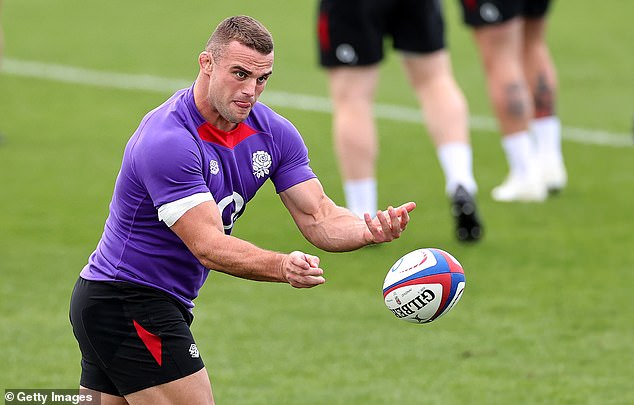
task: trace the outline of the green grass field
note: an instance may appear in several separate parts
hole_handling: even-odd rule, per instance
[[[303,250],[320,256],[329,281],[323,287],[298,291],[286,285],[258,283],[212,274],[196,303],[194,331],[219,404],[598,404],[634,404],[634,298],[634,149],[629,145],[634,108],[634,30],[631,24],[634,2],[626,0],[555,2],[549,36],[561,83],[560,112],[570,184],[563,194],[537,205],[494,203],[488,192],[503,179],[507,169],[497,132],[491,126],[474,124],[472,138],[481,212],[486,223],[487,237],[478,245],[464,246],[454,241],[442,177],[431,142],[420,122],[380,118],[381,146],[379,185],[382,206],[412,200],[419,203],[406,234],[394,244],[342,254],[321,253],[303,239],[270,186],[263,189],[235,226],[235,235],[277,251]],[[314,168],[334,201],[343,202],[330,140],[330,114],[297,102],[299,96],[317,96],[317,105],[327,97],[326,78],[317,66],[314,22],[316,3],[285,0],[273,2],[133,1],[85,2],[65,0],[4,0],[1,15],[5,36],[5,62],[0,82],[0,214],[0,392],[7,388],[74,388],[78,385],[80,355],[67,318],[70,289],[101,234],[124,145],[143,115],[172,94],[170,83],[191,83],[197,73],[196,56],[218,21],[231,14],[250,14],[268,25],[276,40],[276,70],[263,97],[299,127],[309,147]],[[438,247],[453,253],[464,265],[468,284],[462,300],[450,314],[431,324],[419,326],[398,321],[383,305],[381,291],[384,274],[399,256],[418,247]],[[480,63],[468,32],[461,23],[456,1],[445,1],[449,40],[456,76],[468,99],[473,117],[491,117]],[[377,101],[411,111],[417,107],[394,53],[388,54]],[[155,76],[154,83],[137,76],[117,76],[113,74]],[[608,144],[593,144],[603,133]]]

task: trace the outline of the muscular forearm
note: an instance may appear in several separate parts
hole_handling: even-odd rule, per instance
[[[341,207],[334,206],[321,218],[315,218],[315,221],[308,222],[304,226],[300,228],[307,240],[317,247],[326,251],[337,252],[351,251],[372,243],[365,222],[349,211]]]
[[[213,202],[207,201],[190,209],[177,220],[171,227],[201,264],[210,269],[227,273],[238,277],[261,281],[268,281],[287,282],[282,270],[286,255],[268,250],[262,249],[249,242],[225,234],[217,208]]]
[[[211,268],[238,277],[256,281],[285,282],[296,288],[310,288],[324,283],[323,271],[319,266],[319,258],[299,251],[294,251],[289,254],[278,253],[263,249],[241,239],[223,235],[209,244],[213,249],[206,253],[198,256],[202,263]]]
[[[231,236],[223,235],[216,236],[212,243],[208,244],[195,253],[200,262],[207,268],[226,273],[238,277],[258,281],[281,282],[287,282],[282,270],[284,260],[286,255],[280,253],[262,249],[246,241]]]
[[[417,205],[412,202],[406,203],[396,208],[388,207],[388,210],[377,212],[375,219],[370,218],[373,213],[366,213],[364,219],[360,219],[347,209],[338,206],[329,198],[325,194],[321,185],[317,179],[312,179],[296,185],[280,193],[280,197],[291,214],[302,233],[309,241],[317,247],[327,251],[340,252],[354,250],[369,244],[389,242],[399,237],[409,221],[408,212],[412,211]]]
[[[210,200],[188,209],[171,227],[195,257],[207,268],[222,272],[238,277],[258,281],[285,282],[296,288],[310,288],[325,282],[323,271],[319,266],[319,261],[318,257],[296,251],[286,254],[275,252],[260,248],[249,242],[225,234],[217,206]]]

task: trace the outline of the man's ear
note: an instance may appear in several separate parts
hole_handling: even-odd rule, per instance
[[[206,51],[204,51],[199,54],[199,56],[198,60],[201,71],[202,71],[209,74],[213,69],[213,59],[211,53]]]

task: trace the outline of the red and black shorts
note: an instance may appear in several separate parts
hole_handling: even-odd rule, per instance
[[[499,24],[516,17],[533,18],[542,18],[547,14],[549,6],[551,2],[550,0],[460,0],[463,12],[463,19],[466,25],[476,27]]]
[[[326,67],[333,67],[345,65],[370,65],[382,61],[384,40],[389,35],[392,39],[394,48],[401,51],[422,54],[433,52],[445,48],[444,23],[440,0],[321,0],[319,4],[318,27],[318,38],[320,54],[320,65]]]
[[[155,289],[124,282],[113,282],[91,281],[79,277],[72,294],[70,308],[70,320],[82,354],[81,365],[82,370],[80,383],[84,387],[114,395],[124,395],[181,378],[201,370],[204,366],[189,327],[193,320],[193,316],[184,305],[168,295]]]

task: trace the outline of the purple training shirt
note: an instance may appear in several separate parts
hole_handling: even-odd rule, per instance
[[[210,192],[221,212],[226,234],[230,234],[235,221],[244,211],[246,205],[267,179],[271,179],[278,193],[315,176],[309,165],[307,149],[298,131],[290,122],[260,102],[256,103],[247,119],[230,132],[221,131],[207,123],[194,105],[193,87],[179,91],[163,104],[146,115],[126,146],[101,240],[80,275],[85,279],[99,281],[125,281],[156,288],[168,293],[190,308],[209,272],[194,256],[176,234],[163,222],[158,219],[157,209],[165,204],[199,193]]]

